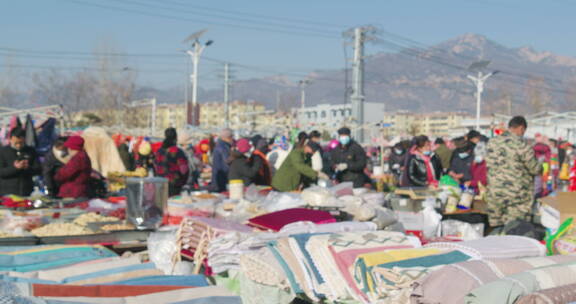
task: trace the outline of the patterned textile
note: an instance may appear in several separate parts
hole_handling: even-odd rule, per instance
[[[376,231],[377,225],[371,222],[346,222],[323,224],[315,224],[311,222],[298,222],[286,225],[278,233],[268,232],[257,232],[247,233],[233,232],[220,235],[210,241],[208,249],[208,264],[212,269],[214,273],[221,273],[228,270],[236,270],[240,269],[240,259],[243,254],[250,254],[255,252],[262,248],[266,247],[268,242],[295,234],[310,233],[331,233],[361,231]]]
[[[352,298],[363,301],[368,300],[366,296],[358,289],[352,276],[354,269],[354,263],[357,256],[366,253],[388,250],[414,248],[421,245],[401,233],[384,231],[344,233],[312,236],[305,246],[321,276],[324,281],[319,290],[331,301],[343,300]]]
[[[362,258],[357,261],[355,274],[354,276],[356,283],[363,292],[369,295],[372,301],[385,298],[390,298],[389,290],[410,288],[413,282],[431,272],[438,269],[442,266],[448,264],[462,262],[470,259],[470,256],[458,251],[436,254],[432,252],[428,251],[425,256],[409,259],[405,259],[393,262],[377,265],[368,266]]]
[[[534,176],[541,174],[542,170],[542,166],[537,160],[531,145],[521,138],[509,132],[505,133],[490,140],[487,147],[486,161],[488,169],[488,186],[487,198],[490,226],[498,226],[517,219],[528,220],[531,213],[534,193]]]
[[[188,179],[189,173],[189,167],[188,160],[184,152],[176,146],[173,146],[168,148],[162,148],[157,151],[154,156],[154,168],[156,175],[167,178],[172,189],[178,189],[185,185]],[[178,192],[170,194],[175,196]]]
[[[572,262],[576,262],[576,256],[551,256],[549,257],[543,257],[515,259],[477,260],[448,265],[420,279],[415,283],[415,287],[411,297],[412,303],[433,304],[431,303],[455,304],[464,302],[464,297],[471,291],[483,285],[503,278],[510,275],[541,267]],[[450,282],[451,288],[445,288],[446,282]]]
[[[542,290],[538,292],[525,296],[521,297],[515,304],[558,304],[571,303],[576,301],[576,284],[569,285],[553,288]]]
[[[211,241],[221,235],[224,235],[233,232],[248,233],[252,231],[251,227],[237,223],[220,219],[216,219],[199,217],[191,217],[183,220],[177,233],[177,245],[183,250],[189,250],[193,256],[193,258],[195,265],[194,273],[198,273],[202,265],[208,256],[208,247]],[[173,257],[174,262],[180,260],[180,255]]]
[[[258,283],[271,286],[287,286],[288,284],[287,279],[281,266],[269,248],[262,248],[253,253],[243,254],[240,258],[240,263],[241,269],[245,276],[251,280]]]
[[[544,290],[572,284],[576,284],[576,262],[560,264],[530,270],[520,273],[514,274],[493,282],[484,285],[475,289],[465,297],[466,303],[488,303],[492,304],[503,303],[515,303],[520,297]]]
[[[475,240],[461,242],[443,243],[431,243],[423,246],[427,248],[437,248],[444,249],[459,250],[469,255],[478,259],[496,259],[517,258],[546,256],[546,246],[531,238],[520,236],[507,235],[505,236],[490,236]]]

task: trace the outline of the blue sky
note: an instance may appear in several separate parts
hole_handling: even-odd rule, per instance
[[[574,37],[576,0],[553,0],[541,1],[519,0],[367,0],[363,1],[323,0],[244,0],[216,0],[206,1],[160,0],[4,0],[0,8],[0,64],[12,63],[26,74],[46,66],[68,67],[95,66],[88,55],[66,55],[59,51],[90,53],[96,50],[120,52],[128,54],[174,54],[174,57],[128,57],[118,64],[138,70],[139,82],[168,88],[185,81],[186,57],[178,51],[186,47],[181,41],[189,34],[203,28],[210,29],[205,37],[215,41],[205,52],[206,57],[257,67],[259,69],[238,67],[234,68],[236,78],[261,77],[278,71],[300,75],[316,69],[344,67],[344,57],[340,33],[347,28],[358,25],[374,24],[388,31],[430,45],[467,33],[477,33],[510,47],[531,46],[538,50],[547,50],[563,55],[576,56],[576,44]],[[206,86],[219,85],[220,63],[203,60],[201,67],[201,82]],[[1,48],[23,49],[31,52],[9,52]],[[391,51],[372,47],[369,52]],[[57,51],[49,56],[43,51]],[[254,26],[260,30],[247,29]]]

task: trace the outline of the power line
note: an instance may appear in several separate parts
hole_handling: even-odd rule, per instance
[[[170,3],[184,7],[190,7],[199,10],[205,10],[211,12],[218,12],[235,16],[242,15],[256,18],[261,19],[265,19],[272,20],[278,22],[282,22],[296,24],[307,24],[315,26],[331,27],[339,29],[343,28],[347,28],[350,26],[345,25],[313,21],[300,19],[289,18],[274,16],[264,15],[251,13],[238,11],[228,10],[217,8],[203,6],[193,5],[188,2],[177,1],[171,0],[165,0],[161,2]]]
[[[314,37],[330,39],[340,39],[337,35],[333,36],[322,34],[306,32],[293,31],[272,29],[264,27],[252,26],[239,24],[216,22],[208,20],[202,20],[195,18],[194,19],[166,14],[128,8],[105,4],[88,2],[80,0],[64,0],[79,5],[97,7],[103,9],[116,11],[120,11],[128,13],[160,18],[176,21],[181,21],[192,22],[198,24],[209,24],[217,26],[240,28],[251,30],[261,31],[275,33]]]
[[[337,32],[316,28],[308,27],[304,27],[300,24],[281,24],[277,22],[263,21],[261,20],[257,21],[253,19],[242,17],[238,17],[238,15],[228,16],[223,16],[219,14],[198,12],[198,10],[191,10],[180,8],[176,8],[172,6],[158,5],[158,1],[152,1],[153,4],[140,2],[136,0],[121,0],[121,2],[151,9],[161,9],[172,13],[183,14],[187,14],[211,18],[223,19],[227,21],[233,21],[259,26],[274,27],[291,30],[298,30],[328,35],[336,35]],[[213,22],[213,21],[206,19],[207,22]],[[223,23],[223,25],[232,25],[230,24]],[[184,8],[189,6],[180,6]]]

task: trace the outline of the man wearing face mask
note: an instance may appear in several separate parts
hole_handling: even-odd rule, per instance
[[[20,128],[16,128],[11,132],[10,141],[10,145],[0,148],[0,195],[7,195],[11,194],[21,196],[29,196],[33,189],[33,176],[40,174],[41,170],[35,151],[32,147],[25,146],[25,131]]]
[[[487,204],[490,226],[495,227],[505,225],[510,222],[516,220],[530,221],[532,217],[532,209],[534,198],[534,177],[542,173],[542,166],[536,158],[532,148],[523,137],[527,128],[527,123],[524,117],[518,116],[511,119],[508,125],[509,129],[500,136],[490,140],[488,144],[486,160],[488,169],[487,181],[488,185],[486,200]]]
[[[336,173],[336,179],[340,182],[353,182],[355,188],[359,188],[364,186],[368,179],[364,172],[367,164],[367,158],[365,150],[357,143],[351,139],[351,132],[349,128],[344,127],[338,130],[338,139],[340,144],[332,152],[332,166]]]
[[[68,137],[59,137],[54,143],[52,148],[47,155],[42,165],[42,171],[45,185],[49,195],[52,197],[57,197],[59,192],[60,184],[55,181],[55,176],[58,170],[64,166],[69,160],[71,158],[67,150],[64,145]]]
[[[448,173],[453,179],[462,184],[469,186],[471,179],[472,181],[471,168],[474,158],[473,151],[473,147],[471,143],[466,143],[461,147],[456,149],[451,161],[450,166]]]
[[[64,146],[71,157],[69,161],[58,171],[55,177],[55,181],[61,185],[59,191],[59,197],[68,198],[83,198],[88,197],[89,187],[92,168],[90,159],[84,148],[84,139],[79,136],[71,136],[65,141]]]

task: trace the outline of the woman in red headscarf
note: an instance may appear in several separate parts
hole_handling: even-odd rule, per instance
[[[64,146],[72,157],[70,159],[57,173],[55,177],[56,182],[60,184],[59,197],[68,198],[73,198],[88,197],[88,191],[92,169],[90,159],[84,148],[84,139],[79,136],[70,136],[64,144]]]

